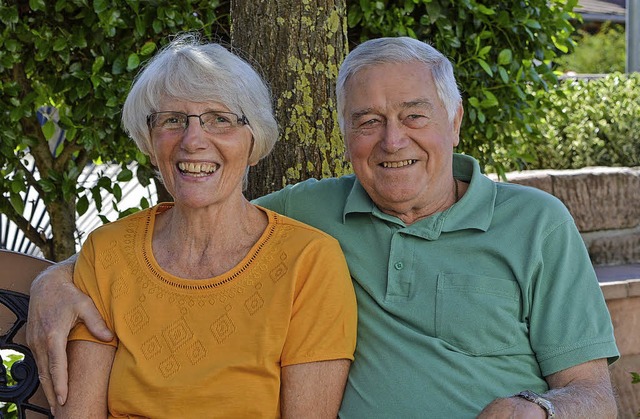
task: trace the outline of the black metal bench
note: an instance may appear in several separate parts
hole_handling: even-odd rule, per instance
[[[26,346],[24,325],[26,325],[29,301],[28,295],[31,282],[40,272],[50,265],[50,261],[15,252],[0,249],[0,356],[2,360],[0,367],[0,402],[6,403],[0,410],[0,418],[54,418],[51,414],[44,394],[39,387],[38,370],[31,350]],[[8,367],[15,352],[22,354],[23,358],[14,362]],[[9,412],[9,403],[15,405]]]

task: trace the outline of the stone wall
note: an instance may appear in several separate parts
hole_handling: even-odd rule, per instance
[[[627,168],[595,167],[575,170],[541,170],[507,173],[507,178],[509,182],[532,186],[547,191],[562,200],[572,214],[588,248],[594,266],[640,263],[640,168]]]
[[[531,186],[547,191],[562,200],[572,214],[584,240],[601,283],[601,288],[611,315],[615,335],[621,357],[611,368],[612,380],[618,396],[619,418],[636,418],[640,408],[640,384],[631,384],[631,371],[640,373],[640,168],[622,168],[594,167],[576,170],[542,170],[507,173],[507,178],[510,182]]]

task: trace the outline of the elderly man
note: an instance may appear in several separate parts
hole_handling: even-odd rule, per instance
[[[382,38],[364,42],[348,55],[340,70],[337,87],[339,122],[355,174],[336,179],[309,180],[259,199],[256,203],[320,228],[340,240],[354,283],[359,307],[358,344],[339,416],[346,418],[513,417],[616,417],[616,408],[607,366],[618,357],[611,322],[585,247],[568,211],[556,198],[535,189],[494,182],[482,175],[475,159],[452,153],[458,143],[463,107],[450,62],[441,53],[424,43],[408,38]],[[59,398],[66,396],[66,361],[63,350],[67,331],[79,317],[100,337],[107,339],[110,335],[85,297],[69,286],[69,268],[62,266],[45,274],[33,286],[28,335],[43,370],[43,383],[50,398],[53,394],[52,378]]]

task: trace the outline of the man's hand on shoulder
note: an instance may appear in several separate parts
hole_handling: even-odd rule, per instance
[[[72,257],[49,268],[40,274],[32,284],[30,292],[30,301],[26,334],[27,343],[36,358],[41,384],[50,406],[55,406],[57,402],[63,405],[66,400],[68,381],[66,347],[69,332],[77,322],[82,321],[96,338],[108,342],[114,337],[103,321],[90,298],[77,289],[73,284],[73,272],[76,256]]]

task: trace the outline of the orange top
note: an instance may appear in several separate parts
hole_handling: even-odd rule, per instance
[[[356,336],[356,302],[346,263],[336,240],[314,228],[267,210],[269,223],[261,238],[242,261],[226,274],[205,280],[187,280],[175,277],[158,266],[151,251],[151,241],[155,215],[170,208],[171,204],[162,204],[98,228],[87,238],[76,264],[74,283],[92,298],[107,324],[117,337],[111,344],[117,346],[109,384],[108,404],[111,417],[253,417],[278,418],[281,366],[332,359],[353,359]],[[70,339],[100,342],[91,336],[83,324],[71,332]]]

